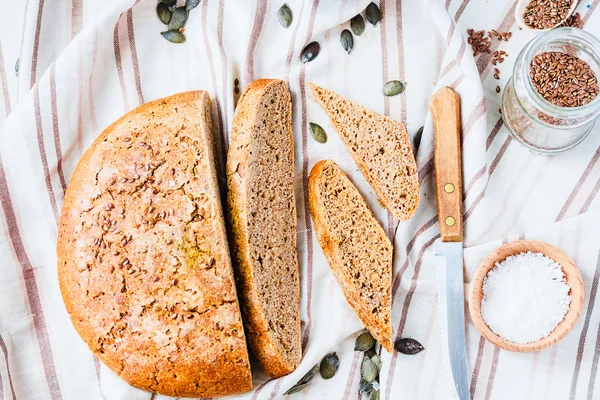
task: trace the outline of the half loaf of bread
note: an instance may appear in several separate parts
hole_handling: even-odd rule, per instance
[[[290,91],[283,80],[262,79],[253,82],[246,89],[238,102],[233,121],[227,165],[228,201],[231,222],[234,263],[247,335],[252,351],[267,374],[273,377],[285,375],[296,369],[302,358],[299,306],[300,302],[299,277],[296,246],[296,214],[294,194],[294,143],[292,129],[292,108]]]
[[[410,142],[403,124],[388,117],[378,114],[343,97],[331,91],[309,83],[314,98],[327,113],[339,133],[342,140],[365,177],[375,191],[381,203],[397,218],[403,220],[411,218],[418,206],[420,199],[420,188],[416,164]]]
[[[209,96],[204,90],[183,93],[148,103],[126,114],[106,129],[85,153],[74,172],[66,192],[59,225],[58,246],[58,276],[63,299],[76,330],[101,361],[134,387],[171,396],[188,397],[214,397],[249,391],[252,385],[248,355],[232,270],[214,163]]]
[[[382,228],[371,212],[362,196],[336,163],[328,159],[317,163],[312,169],[309,177],[308,188],[309,204],[318,240],[323,250],[330,267],[340,286],[348,302],[371,333],[388,352],[393,352],[391,320],[391,290],[393,246]]]

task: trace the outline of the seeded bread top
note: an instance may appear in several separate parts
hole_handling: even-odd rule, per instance
[[[331,91],[309,83],[314,97],[327,113],[339,133],[342,140],[365,177],[377,194],[381,203],[397,218],[403,220],[411,218],[418,206],[420,199],[420,188],[415,160],[408,136],[402,123],[393,120],[385,116],[378,114],[342,97]]]
[[[205,91],[183,93],[149,103],[127,114],[104,131],[85,154],[74,172],[66,194],[59,226],[58,251],[58,275],[63,298],[75,328],[94,353],[108,366],[133,386],[172,396],[212,397],[250,390],[251,380],[247,350],[229,256],[214,166],[210,117],[210,99]]]
[[[348,302],[371,333],[389,353],[393,352],[391,320],[391,290],[393,246],[385,233],[371,212],[362,196],[336,163],[328,159],[317,163],[310,172],[308,187],[310,211],[313,218],[318,239],[334,275],[339,283]]]

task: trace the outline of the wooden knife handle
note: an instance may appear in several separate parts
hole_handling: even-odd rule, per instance
[[[462,169],[461,136],[460,97],[454,90],[448,87],[444,87],[436,92],[430,101],[429,106],[433,118],[434,132],[434,159],[438,216],[440,227],[440,235],[443,242],[459,242],[463,240],[462,202]]]

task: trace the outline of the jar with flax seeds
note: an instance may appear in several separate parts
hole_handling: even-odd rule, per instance
[[[504,122],[515,139],[535,152],[553,154],[566,150],[580,143],[591,131],[600,112],[600,96],[598,92],[598,77],[600,77],[600,41],[591,34],[579,29],[569,28],[560,28],[545,32],[528,43],[518,56],[511,79],[507,83],[503,94],[502,113]]]

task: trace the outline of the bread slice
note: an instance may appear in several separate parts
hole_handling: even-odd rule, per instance
[[[420,188],[415,160],[409,139],[403,124],[383,115],[378,114],[342,97],[331,91],[309,83],[314,98],[326,112],[338,131],[341,138],[365,177],[375,191],[381,203],[397,218],[401,220],[410,219],[417,209],[420,199]]]
[[[301,361],[300,297],[299,276],[296,246],[296,214],[294,194],[294,144],[292,128],[292,108],[290,91],[283,80],[260,79],[247,86],[237,105],[233,121],[227,165],[228,201],[232,230],[233,254],[246,329],[252,351],[267,374],[273,377],[279,377],[294,371]]]
[[[59,225],[57,250],[59,283],[65,305],[76,330],[101,361],[134,387],[170,396],[187,397],[215,397],[249,391],[252,386],[249,360],[231,264],[214,163],[210,97],[203,90],[179,94],[145,104],[126,114],[100,134],[77,165],[66,192]]]
[[[384,231],[371,212],[362,196],[336,163],[328,159],[317,163],[312,169],[309,177],[308,188],[309,204],[318,240],[323,250],[330,267],[339,284],[348,302],[371,333],[389,353],[393,352],[391,317],[391,290],[393,246]]]

